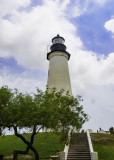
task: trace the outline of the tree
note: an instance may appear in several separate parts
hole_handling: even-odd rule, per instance
[[[114,128],[112,127],[110,127],[109,130],[111,134],[114,134]]]
[[[83,123],[88,120],[88,118],[87,114],[83,111],[83,107],[79,105],[80,97],[75,98],[67,93],[66,95],[63,95],[63,90],[59,91],[61,92],[56,92],[56,89],[53,88],[49,93],[48,89],[44,92],[38,89],[36,94],[34,93],[30,94],[26,93],[27,94],[20,93],[16,88],[14,91],[5,86],[0,89],[0,121],[0,127],[4,127],[13,128],[14,130],[15,135],[23,141],[27,146],[25,151],[17,150],[14,151],[14,155],[13,160],[17,160],[18,154],[27,154],[29,150],[33,151],[35,156],[35,160],[39,160],[39,155],[36,149],[33,147],[34,137],[42,128],[46,127],[47,129],[51,129],[51,131],[53,131],[67,133],[71,127],[72,125],[72,128],[76,127],[78,131],[82,127]],[[19,134],[19,130],[24,127],[24,128],[30,128],[32,133],[30,141],[29,141],[21,134]]]
[[[6,87],[1,87],[0,90],[0,134],[1,136],[2,132],[3,127],[2,129],[3,125],[2,122],[4,115],[3,110],[4,112],[5,107],[8,107],[10,102],[10,100],[13,94],[11,93],[11,89],[8,88],[8,86],[4,86]]]

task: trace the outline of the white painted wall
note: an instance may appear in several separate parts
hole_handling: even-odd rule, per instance
[[[69,91],[69,94],[72,95],[72,93],[70,79],[68,65],[68,57],[66,53],[60,51],[57,51],[53,52],[48,56],[49,62],[48,78],[47,86],[48,88],[52,88],[54,87],[58,90],[56,91],[61,91],[59,90],[64,89],[66,92]]]

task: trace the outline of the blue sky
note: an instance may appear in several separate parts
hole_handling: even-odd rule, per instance
[[[114,0],[15,0],[1,0],[0,3],[0,86],[7,85],[11,88],[17,88],[21,91],[35,92],[36,87],[45,90],[47,82],[48,70],[49,63],[46,58],[47,52],[47,46],[51,44],[51,39],[57,35],[58,33],[65,38],[65,43],[67,47],[67,51],[72,55],[69,61],[69,69],[73,95],[82,95],[83,99],[84,110],[91,116],[90,120],[84,125],[84,129],[92,128],[95,132],[100,127],[107,131],[112,125],[114,128],[114,97],[113,99],[114,91],[114,8],[113,10]]]
[[[114,39],[111,37],[112,33],[107,31],[104,27],[104,23],[109,20],[114,13],[113,9],[114,3],[114,1],[110,1],[103,6],[96,7],[96,9],[94,9],[92,13],[86,13],[78,17],[73,19],[73,23],[77,26],[78,31],[78,35],[79,35],[84,45],[87,50],[91,50],[97,53],[98,54],[103,54],[108,55],[109,53],[114,51]]]

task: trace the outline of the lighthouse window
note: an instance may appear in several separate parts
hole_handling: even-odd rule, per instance
[[[59,43],[64,44],[64,40],[61,38],[56,38],[53,40],[53,44]]]

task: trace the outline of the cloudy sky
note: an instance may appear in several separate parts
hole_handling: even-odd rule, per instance
[[[105,130],[108,130],[112,125],[114,128],[114,7],[114,0],[0,0],[0,86],[7,85],[11,88],[17,88],[21,91],[35,92],[36,86],[43,90],[44,90],[47,83],[47,75],[49,62],[46,60],[47,51],[49,51],[49,45],[51,45],[51,39],[57,35],[58,33],[66,39],[65,43],[67,47],[67,51],[72,55],[69,61],[69,68],[73,95],[82,95],[84,100],[83,103],[84,109],[91,117],[89,121],[82,127],[85,129],[91,128],[95,131],[100,127]]]

